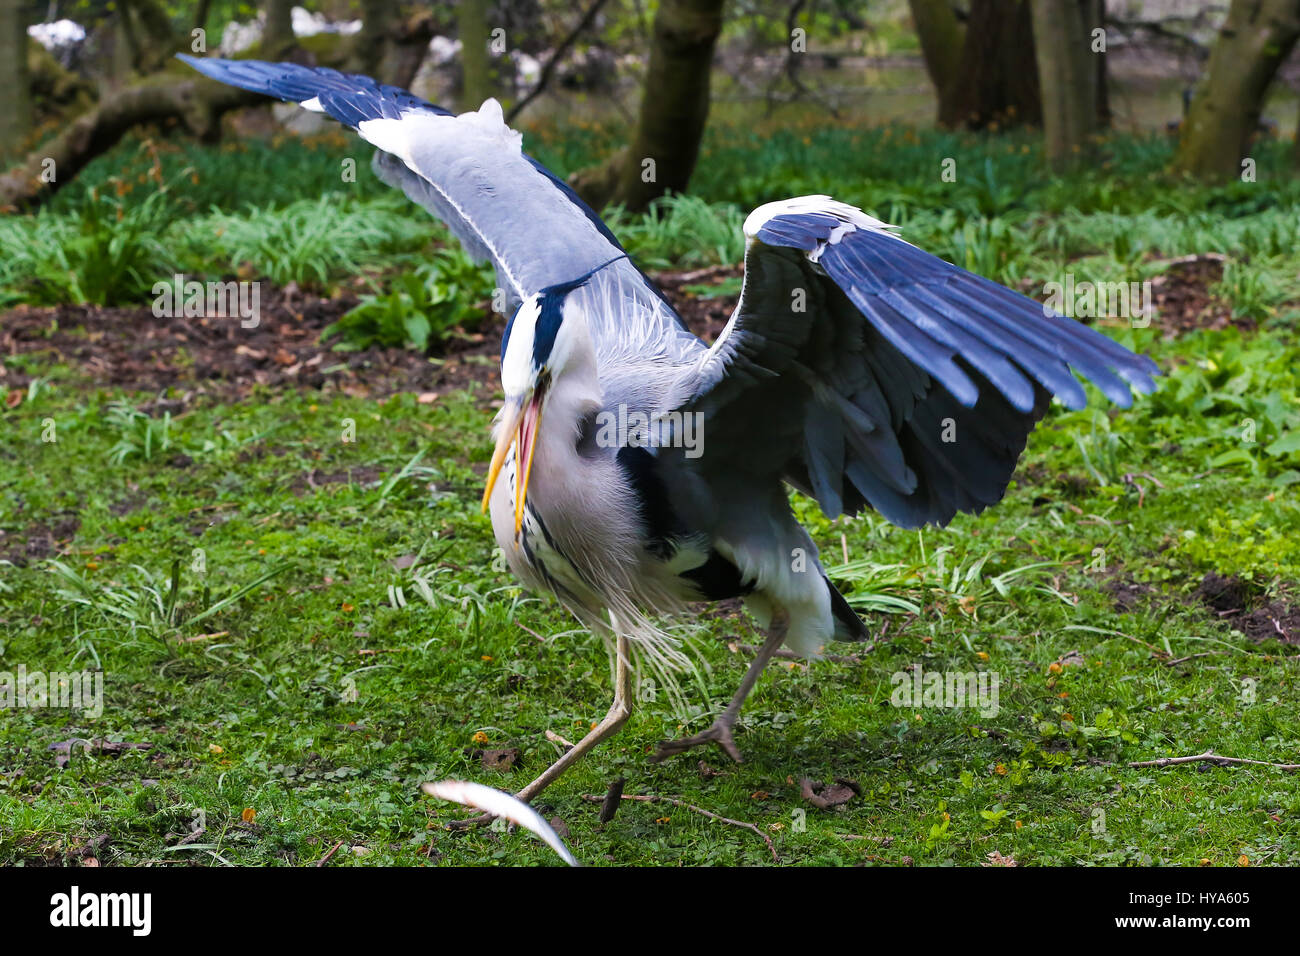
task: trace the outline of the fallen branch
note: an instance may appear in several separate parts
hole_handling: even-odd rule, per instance
[[[176,82],[175,77],[168,75],[125,88],[107,97],[94,109],[72,122],[63,133],[32,151],[21,164],[0,177],[0,207],[26,207],[43,203],[60,187],[73,180],[84,166],[118,142],[127,132],[140,125],[179,121],[199,138],[213,138],[219,130],[220,119],[224,112],[265,101],[264,95],[199,78]]]
[[[329,860],[342,845],[344,841],[340,840],[314,865],[318,868],[324,867]]]
[[[1163,666],[1171,667],[1195,659],[1226,654],[1226,651],[1208,651],[1193,654],[1178,658],[1171,659],[1163,662]]]
[[[1178,757],[1168,757],[1147,761],[1130,762],[1128,766],[1132,768],[1161,767],[1200,762],[1216,763],[1222,766],[1233,765],[1252,765],[1268,767],[1289,772],[1300,771],[1300,764],[1285,764],[1241,758],[1229,757],[1216,754],[1210,749],[1200,754]]]
[[[770,838],[757,825],[725,817],[675,798],[656,795],[624,795],[620,799],[648,803],[666,803],[676,807],[687,809],[719,822],[749,830],[762,838],[772,855],[774,862],[780,863],[780,859]],[[582,799],[594,803],[604,803],[606,796],[585,794]]]
[[[572,750],[575,744],[557,733],[548,729],[545,732],[546,739],[562,746],[567,750]]]

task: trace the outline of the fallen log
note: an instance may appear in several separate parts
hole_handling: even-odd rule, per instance
[[[162,76],[122,89],[102,100],[95,108],[73,121],[65,130],[30,153],[19,166],[0,176],[0,206],[12,210],[39,205],[49,199],[60,187],[71,181],[90,161],[116,144],[127,132],[138,126],[178,120],[198,138],[211,141],[219,134],[221,116],[228,111],[266,101],[259,94],[219,84],[202,77],[177,81],[172,77]]]

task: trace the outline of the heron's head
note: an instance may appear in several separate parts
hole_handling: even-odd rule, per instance
[[[554,390],[581,368],[594,372],[585,317],[581,313],[580,297],[569,296],[590,278],[590,273],[577,280],[547,288],[525,300],[508,323],[502,345],[501,373],[505,402],[497,418],[497,439],[481,507],[486,513],[497,478],[512,446],[516,448],[515,534],[517,538],[522,523],[532,463],[543,413]]]

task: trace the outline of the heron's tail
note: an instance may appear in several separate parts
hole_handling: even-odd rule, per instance
[[[865,624],[827,577],[822,575],[830,596],[831,608],[835,623],[835,640],[850,642],[866,641],[869,637]]]

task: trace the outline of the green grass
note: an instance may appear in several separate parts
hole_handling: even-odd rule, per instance
[[[701,728],[735,688],[748,658],[727,644],[755,642],[745,623],[710,617],[692,621],[709,691],[676,714],[665,693],[647,694],[626,729],[543,795],[544,811],[566,821],[577,857],[592,864],[767,864],[771,856],[758,836],[674,807],[629,803],[603,828],[583,796],[624,775],[629,793],[664,793],[764,829],[786,863],[982,863],[993,850],[1028,864],[1300,864],[1300,802],[1294,776],[1263,767],[1129,768],[1129,762],[1201,752],[1294,763],[1300,744],[1296,646],[1247,640],[1194,595],[1207,572],[1237,575],[1259,600],[1300,600],[1300,347],[1296,346],[1297,192],[1280,143],[1262,149],[1260,183],[1198,189],[1164,179],[1165,140],[1113,138],[1109,163],[1067,183],[1046,177],[1031,139],[839,128],[712,129],[693,198],[666,203],[648,218],[611,217],[632,251],[649,266],[687,270],[740,258],[739,221],[757,203],[802,192],[831,192],[905,228],[905,237],[980,272],[1034,289],[1068,271],[1095,282],[1155,279],[1173,256],[1219,251],[1228,257],[1214,296],[1260,331],[1202,331],[1164,342],[1160,326],[1107,332],[1153,355],[1168,374],[1130,410],[1054,411],[1034,435],[1005,502],[942,530],[903,532],[872,516],[829,522],[803,497],[794,502],[836,576],[882,639],[856,662],[773,665],[744,709],[738,742],[748,762],[733,768],[712,752],[649,765],[655,741]],[[555,856],[526,834],[442,831],[462,811],[420,795],[420,782],[455,776],[518,789],[557,755],[546,730],[574,739],[605,712],[611,692],[605,651],[552,604],[520,591],[498,560],[479,502],[492,395],[456,393],[435,404],[263,390],[236,404],[201,397],[170,413],[139,411],[148,396],[89,388],[74,367],[11,357],[6,366],[37,376],[15,405],[0,394],[0,671],[103,668],[105,705],[100,718],[52,708],[0,711],[0,863],[38,863],[108,836],[98,853],[108,862],[311,863],[344,841],[330,863],[553,863]],[[0,220],[0,269],[7,302],[135,301],[174,270],[206,278],[235,273],[332,288],[366,272],[375,290],[352,319],[359,341],[422,343],[411,316],[426,315],[432,336],[489,281],[460,262],[421,274],[446,234],[359,168],[356,184],[339,182],[340,160],[363,153],[340,138],[215,149],[134,142],[102,159],[40,215]],[[893,680],[918,664],[927,671],[996,672],[1002,681],[999,713],[890,705]],[[618,140],[618,131],[592,127],[529,137],[542,158],[567,172]],[[862,794],[833,812],[801,800],[800,778],[857,780]],[[152,749],[106,753],[73,746],[62,769],[51,745],[83,737],[153,744]],[[30,559],[10,541],[63,526],[66,549]],[[507,773],[482,767],[476,749],[519,746],[522,762]],[[108,268],[94,264],[96,244],[120,236]],[[939,181],[938,160],[958,157],[958,182]],[[1115,606],[1117,584],[1138,595],[1128,614]],[[699,756],[725,776],[701,776]]]
[[[453,836],[435,827],[457,812],[418,794],[420,781],[459,776],[517,788],[556,755],[545,730],[572,738],[603,713],[610,691],[605,652],[552,605],[520,592],[494,558],[473,464],[488,458],[487,412],[468,394],[430,408],[402,395],[385,402],[266,393],[236,406],[201,404],[166,420],[127,414],[56,367],[34,397],[4,415],[14,454],[3,456],[2,524],[8,535],[72,510],[82,518],[67,554],[0,569],[3,667],[51,670],[99,665],[105,673],[105,711],[98,721],[57,709],[7,711],[0,729],[0,862],[31,862],[104,834],[112,862],[310,863],[340,840],[370,852],[337,856],[338,863],[422,863],[430,846],[446,864],[551,862],[552,856],[530,837],[485,831]],[[1297,425],[1294,408],[1270,396],[1296,394],[1300,349],[1270,332],[1246,341],[1231,330],[1152,347],[1171,375],[1130,413],[1055,413],[1034,436],[1021,473],[1049,476],[1015,484],[1002,506],[941,531],[903,532],[871,517],[827,522],[805,498],[795,504],[830,560],[846,541],[853,564],[836,573],[891,631],[860,663],[772,666],[743,713],[742,767],[699,754],[728,775],[702,780],[694,756],[654,767],[645,758],[655,740],[699,727],[732,690],[746,661],[725,645],[754,638],[734,621],[696,621],[711,695],[682,720],[662,697],[643,704],[624,732],[546,793],[543,803],[568,823],[577,855],[591,863],[767,863],[767,850],[756,836],[671,807],[630,804],[604,829],[581,797],[624,775],[631,793],[663,793],[765,828],[786,862],[981,862],[993,849],[1027,863],[1300,863],[1294,779],[1265,768],[1128,769],[1127,762],[1206,750],[1269,761],[1294,761],[1300,718],[1293,647],[1247,642],[1189,595],[1206,571],[1239,572],[1263,591],[1283,590],[1300,575],[1300,512],[1291,483],[1297,452],[1270,448]],[[891,677],[919,663],[925,670],[996,671],[1002,679],[1000,713],[890,707]],[[799,800],[797,780],[856,779],[864,792],[841,811],[818,811]],[[66,769],[56,767],[51,743],[96,737],[155,745],[115,755],[74,750]],[[523,763],[507,774],[483,769],[473,755],[480,732],[495,746],[520,746]],[[1103,585],[1117,575],[1156,588],[1132,614],[1119,613]],[[1241,417],[1257,420],[1257,443],[1242,446]],[[206,823],[204,837],[178,846],[196,818]],[[44,420],[57,422],[57,443],[40,442]],[[356,421],[356,443],[340,441],[347,418]],[[1162,659],[1210,652],[1171,668]]]

